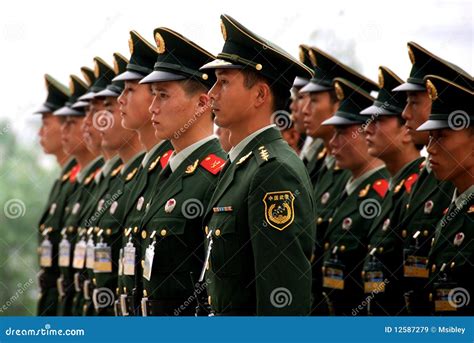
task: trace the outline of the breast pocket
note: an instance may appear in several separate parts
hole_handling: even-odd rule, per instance
[[[151,234],[155,233],[153,238],[150,242],[156,241],[155,245],[155,253],[153,261],[153,272],[170,272],[174,271],[178,272],[186,269],[187,261],[192,249],[186,235],[186,229],[187,219],[183,218],[158,218],[151,221],[146,230]]]
[[[209,223],[207,230],[212,230],[212,247],[210,259],[210,267],[215,274],[222,277],[236,275],[241,273],[243,260],[241,257],[243,250],[240,237],[236,229],[237,219],[234,213],[218,213],[213,215]]]

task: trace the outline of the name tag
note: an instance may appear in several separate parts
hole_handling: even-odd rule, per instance
[[[382,271],[366,271],[364,277],[364,292],[366,293],[370,293],[374,292],[378,293],[382,293],[385,291],[385,287],[384,276]]]
[[[40,266],[43,267],[51,267],[52,265],[52,244],[49,239],[44,239],[40,247]]]
[[[128,242],[126,246],[123,251],[123,271],[124,275],[131,275],[129,276],[135,275],[135,265],[136,249],[133,244],[132,242]]]
[[[86,268],[91,269],[93,270],[94,268],[95,261],[95,257],[94,253],[95,247],[94,243],[92,239],[89,239],[87,244],[86,255]]]
[[[405,249],[404,254],[404,264],[403,268],[405,277],[427,278],[429,277],[428,262],[428,258],[424,256],[417,256],[410,253],[410,250]]]
[[[84,239],[83,239],[76,243],[74,250],[73,264],[73,268],[78,269],[83,269],[84,267],[86,252],[87,245]]]
[[[94,273],[106,273],[112,271],[112,258],[111,247],[104,243],[98,243],[94,250],[95,259],[94,260]]]
[[[63,238],[60,243],[59,248],[59,266],[62,267],[69,267],[70,265],[70,245],[69,241],[65,238]]]
[[[345,289],[344,288],[344,269],[343,265],[336,264],[324,262],[323,283],[323,287],[341,290]]]
[[[155,248],[153,243],[146,250],[145,257],[145,261],[143,273],[143,277],[147,280],[150,281],[151,279],[151,275],[153,262],[154,256],[154,252]]]

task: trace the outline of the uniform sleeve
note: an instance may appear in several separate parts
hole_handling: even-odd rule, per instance
[[[257,307],[257,315],[309,315],[311,303],[311,268],[310,259],[314,243],[315,231],[313,199],[309,188],[303,178],[297,174],[296,170],[289,166],[274,160],[261,165],[253,178],[249,192],[248,203],[249,223],[254,259]]]

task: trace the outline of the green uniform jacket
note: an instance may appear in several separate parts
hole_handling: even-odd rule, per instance
[[[156,181],[161,171],[165,168],[172,153],[172,144],[168,141],[164,141],[152,154],[145,165],[139,169],[138,176],[137,174],[134,187],[130,192],[128,202],[126,206],[124,219],[123,223],[122,250],[130,240],[130,241],[136,249],[134,275],[119,275],[117,296],[124,298],[122,295],[128,297],[127,303],[129,307],[127,311],[130,315],[135,315],[135,310],[140,308],[140,300],[142,295],[140,265],[142,248],[141,247],[142,240],[138,229],[145,213],[145,209],[155,193]],[[131,238],[124,234],[129,230]],[[121,301],[124,302],[127,298]]]
[[[150,311],[154,315],[178,315],[189,314],[194,315],[196,304],[196,299],[187,302],[189,297],[193,296],[194,288],[203,267],[205,236],[201,228],[203,216],[217,183],[217,176],[225,162],[225,153],[222,149],[217,139],[212,139],[201,146],[193,152],[180,164],[176,170],[167,177],[167,169],[160,178],[160,184],[155,187],[155,194],[140,226],[142,239],[142,257],[149,246],[154,245],[154,255],[150,280],[142,277],[144,298],[160,303],[158,312]],[[204,287],[201,293],[206,293]],[[186,306],[180,310],[180,305]]]
[[[59,276],[59,271],[57,255],[61,229],[64,218],[64,210],[67,199],[75,189],[76,185],[75,178],[71,177],[71,173],[76,173],[78,169],[77,164],[73,158],[66,163],[59,178],[55,181],[49,196],[47,204],[39,222],[39,245],[40,271],[38,275],[40,290],[40,296],[37,309],[38,315],[53,316],[57,314],[57,301],[58,297],[56,281]],[[48,247],[48,242],[51,243],[51,251]],[[44,256],[42,260],[41,256],[44,251]]]
[[[353,309],[363,301],[363,288],[360,282],[362,263],[367,250],[367,243],[366,239],[369,228],[372,222],[380,212],[383,199],[388,188],[388,171],[383,167],[370,175],[349,195],[344,191],[339,198],[339,205],[327,230],[324,238],[323,277],[323,287],[330,314],[343,315],[351,315]],[[337,246],[337,252],[333,253]]]
[[[428,298],[430,302],[432,313],[439,315],[473,315],[474,311],[474,280],[473,276],[474,256],[474,185],[467,192],[463,194],[464,198],[458,207],[453,203],[446,214],[437,225],[433,245],[429,254],[430,276],[427,288],[431,293]]]
[[[312,183],[313,187],[315,187],[317,183],[320,174],[324,167],[324,161],[326,154],[327,156],[327,151],[326,146],[325,148],[323,144],[321,144],[316,151],[315,154],[311,160],[307,162],[306,167]]]
[[[314,246],[314,204],[309,176],[303,163],[283,140],[280,133],[271,127],[258,135],[246,146],[233,163],[225,167],[206,213],[204,222],[211,239],[206,242],[208,248],[212,238],[212,246],[206,278],[210,304],[216,315],[252,315],[308,315],[311,307],[311,269],[310,260]]]
[[[405,256],[412,256],[409,258],[404,258],[406,264],[417,255],[417,265],[423,265],[427,268],[408,268],[404,266],[403,271],[404,275],[401,280],[402,287],[405,293],[405,297],[408,314],[413,315],[428,315],[430,312],[430,305],[424,301],[425,297],[421,296],[426,292],[424,290],[428,276],[428,256],[437,223],[441,220],[444,212],[449,206],[451,202],[454,189],[452,183],[437,180],[432,172],[429,172],[426,167],[423,167],[416,183],[410,196],[405,210],[401,215],[402,217],[398,220],[399,226],[398,230],[404,239],[403,246]],[[418,230],[421,233],[416,240],[412,237]]]
[[[399,281],[402,275],[403,253],[401,233],[397,224],[391,222],[393,217],[397,217],[399,212],[405,208],[407,197],[411,192],[414,184],[418,180],[419,166],[424,158],[418,158],[404,166],[391,181],[391,187],[384,199],[380,214],[374,219],[368,233],[368,247],[361,282],[364,286],[364,292],[371,295],[370,305],[367,306],[367,313],[373,315],[398,315],[402,310],[405,304]],[[375,248],[373,258],[370,252]]]
[[[67,200],[67,204],[65,210],[65,218],[61,232],[61,240],[59,244],[60,250],[59,254],[60,276],[57,281],[59,296],[58,315],[72,315],[72,302],[75,292],[73,278],[74,272],[73,267],[74,248],[76,241],[78,232],[83,214],[89,199],[90,194],[94,188],[94,178],[96,174],[100,169],[104,162],[102,157],[91,162],[82,172],[85,176],[81,183],[79,183],[76,189]],[[61,257],[61,244],[66,244],[70,248],[62,250],[65,254]],[[63,260],[64,265],[61,267],[61,260]]]

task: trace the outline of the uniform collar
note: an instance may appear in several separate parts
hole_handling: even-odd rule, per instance
[[[87,175],[91,172],[93,167],[95,166],[97,162],[103,158],[102,156],[98,156],[85,167],[81,169],[77,176],[77,181],[80,183],[82,183]]]
[[[104,177],[105,176],[109,175],[113,167],[120,159],[120,158],[117,154],[110,159],[106,161],[105,162],[102,168],[101,173]]]
[[[390,176],[389,186],[389,190],[392,191],[393,189],[397,184],[401,175],[403,175],[407,169],[411,168],[414,161],[417,160],[418,160],[418,158],[405,164],[396,174],[391,177]]]
[[[215,135],[211,135],[192,144],[184,149],[178,153],[173,152],[172,156],[170,158],[168,163],[170,167],[172,172],[173,172],[179,167],[181,163],[189,157],[193,152],[206,143],[217,137]]]
[[[231,163],[235,160],[250,142],[257,136],[261,133],[269,129],[276,127],[275,123],[269,125],[264,127],[254,132],[245,138],[229,151],[229,158]]]
[[[322,139],[318,138],[314,139],[313,139],[307,148],[304,154],[304,157],[309,161],[311,161],[316,158],[316,154],[321,147],[322,147],[324,143]]]
[[[457,189],[455,189],[452,202],[454,202],[457,208],[460,209],[465,205],[473,198],[474,192],[474,185],[473,185],[468,188],[468,189],[458,196],[458,192]]]
[[[327,169],[330,170],[334,167],[335,161],[335,157],[333,155],[327,154],[324,160],[324,163]]]
[[[144,152],[142,151],[141,151],[135,155],[126,163],[125,163],[120,172],[121,175],[124,175],[125,173],[132,164],[138,159],[143,157]]]
[[[70,157],[61,169],[61,175],[63,175],[67,172],[75,165],[76,165],[75,160],[73,157]]]
[[[386,167],[384,166],[386,165],[382,165],[368,171],[356,179],[350,178],[347,183],[345,187],[347,194],[350,195],[368,178],[376,172]]]
[[[158,149],[162,146],[165,141],[166,140],[162,140],[162,141],[153,146],[145,155],[141,163],[142,167],[145,167],[149,161],[150,159]]]

